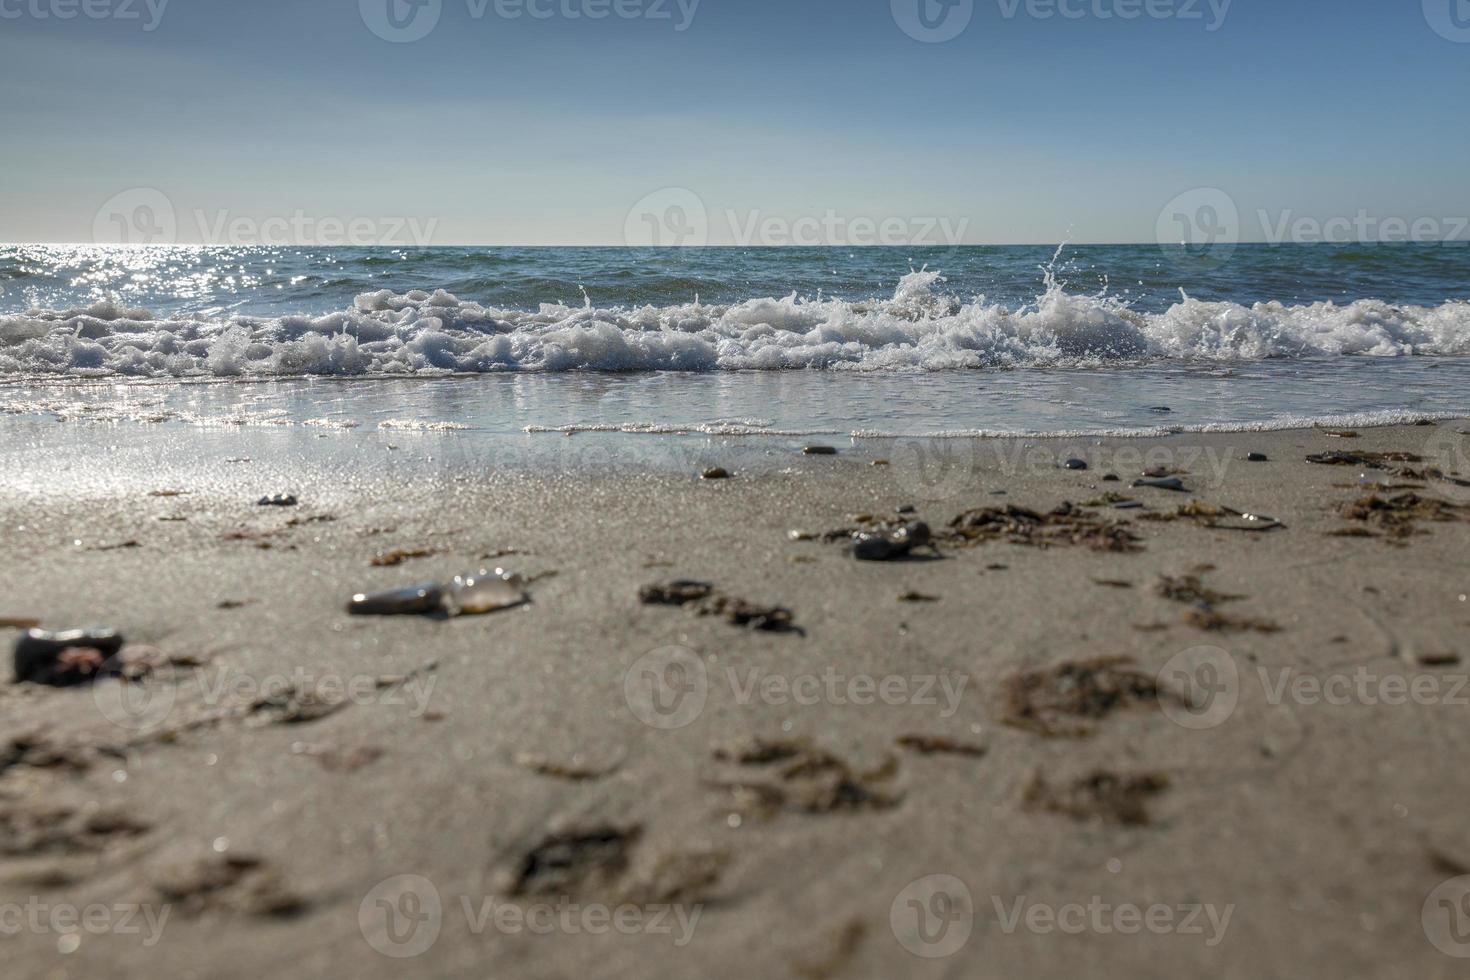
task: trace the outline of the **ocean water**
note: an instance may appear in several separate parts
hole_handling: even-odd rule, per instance
[[[591,431],[630,436],[672,433],[754,437],[1124,433],[1383,421],[1470,413],[1470,247],[1402,244],[1265,246],[1189,251],[1146,246],[759,249],[162,247],[0,246],[0,413],[75,422],[277,426],[514,434]]]

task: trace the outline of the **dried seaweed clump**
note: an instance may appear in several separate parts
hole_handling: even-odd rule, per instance
[[[789,608],[754,603],[719,593],[712,584],[688,580],[677,580],[672,582],[649,585],[640,588],[640,602],[650,605],[678,605],[701,616],[719,616],[734,625],[772,632],[799,631],[794,622],[794,614]]]
[[[1418,533],[1417,521],[1450,522],[1466,520],[1470,509],[1434,498],[1422,497],[1410,491],[1389,497],[1375,494],[1363,497],[1343,505],[1339,513],[1345,519],[1367,524],[1370,535],[1374,531],[1391,540],[1402,540]]]
[[[1253,532],[1265,532],[1284,529],[1285,525],[1276,519],[1198,500],[1192,500],[1169,511],[1139,515],[1141,520],[1168,522],[1180,520],[1188,520],[1208,529]]]
[[[1044,669],[1024,671],[1008,678],[1003,685],[1005,700],[1003,721],[1007,724],[1048,737],[1088,737],[1094,730],[1085,724],[1065,724],[1065,719],[1101,720],[1116,711],[1139,705],[1156,704],[1161,694],[1155,679],[1134,669],[1124,669],[1132,660],[1119,657],[1064,663]]]
[[[297,915],[306,909],[308,902],[286,887],[282,878],[257,857],[245,855],[232,855],[223,857],[210,857],[169,869],[162,873],[152,886],[162,900],[182,908],[186,914],[195,915],[217,908],[261,916],[286,917]]]
[[[1202,573],[1210,568],[1205,565],[1201,570],[1177,577],[1161,576],[1156,586],[1156,592],[1163,598],[1193,606],[1183,616],[1186,625],[1209,632],[1244,632],[1277,633],[1281,629],[1277,624],[1268,620],[1230,614],[1217,609],[1217,605],[1241,600],[1248,597],[1218,592],[1203,584]]]
[[[708,781],[711,786],[730,791],[742,807],[768,817],[782,811],[816,814],[892,809],[901,802],[902,796],[884,787],[897,774],[897,762],[891,757],[874,771],[858,772],[845,761],[804,741],[756,739],[730,749],[716,750],[714,759],[738,768],[763,770],[758,776],[741,773]]]
[[[1126,826],[1145,826],[1151,823],[1147,801],[1167,790],[1169,783],[1167,776],[1155,773],[1121,774],[1105,771],[1097,771],[1060,786],[1051,785],[1038,773],[1025,790],[1023,802],[1027,810],[1064,815],[1080,821],[1096,821]]]
[[[1125,553],[1141,551],[1140,537],[1129,527],[1128,522],[1106,520],[1091,512],[1068,503],[1064,503],[1046,514],[1013,505],[976,509],[964,512],[951,520],[944,540],[953,545],[972,544],[1001,541],[1044,548],[1055,546],[1077,546],[1096,551]]]
[[[149,826],[116,809],[104,809],[88,813],[73,807],[20,803],[0,805],[0,855],[15,857],[52,853],[79,854],[101,851],[114,841],[138,836],[148,832]]]
[[[622,827],[604,825],[551,833],[523,856],[514,870],[508,889],[512,896],[536,894],[571,895],[585,890],[606,888],[627,871],[630,851],[643,834],[641,826]]]

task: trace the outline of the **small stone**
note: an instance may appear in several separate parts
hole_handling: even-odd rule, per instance
[[[19,638],[14,649],[15,682],[27,682],[59,687],[72,686],[85,683],[104,673],[115,672],[115,660],[124,643],[122,636],[112,629],[95,628],[58,632],[30,629]]]
[[[354,615],[388,616],[395,615],[426,615],[444,610],[443,590],[438,583],[425,583],[418,585],[375,593],[354,595],[347,606],[348,613]]]
[[[853,536],[855,558],[862,561],[887,561],[907,556],[913,548],[931,544],[933,532],[925,522],[912,522],[896,530],[884,532],[861,532]]]
[[[896,513],[902,515],[916,514],[916,508],[912,505],[902,505],[896,508]]]
[[[1246,457],[1247,461],[1254,462],[1266,462],[1270,460],[1266,454],[1257,452],[1249,452]]]
[[[1089,467],[1086,461],[1077,458],[1073,458],[1065,461],[1062,468],[1073,471],[1083,471],[1088,469]]]
[[[1167,406],[1150,406],[1149,411],[1156,413],[1171,413],[1172,409]]]
[[[1102,477],[1102,482],[1120,482],[1120,478],[1118,475],[1110,473]]]
[[[1113,509],[1124,510],[1140,509],[1144,506],[1140,501],[1125,500],[1119,501],[1113,504]]]
[[[725,469],[721,467],[712,467],[702,471],[701,478],[707,480],[721,480],[730,478],[730,473]]]
[[[269,495],[261,497],[256,503],[260,506],[290,507],[298,505],[298,500],[294,495],[284,494],[279,494],[275,495]]]
[[[803,454],[808,455],[822,455],[826,456],[837,455],[837,450],[835,447],[823,445],[810,445],[803,448]]]

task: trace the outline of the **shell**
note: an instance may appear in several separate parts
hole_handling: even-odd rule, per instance
[[[523,578],[497,567],[493,570],[483,569],[476,573],[456,576],[446,591],[444,603],[451,615],[479,615],[517,606],[529,602],[529,597],[525,591]]]

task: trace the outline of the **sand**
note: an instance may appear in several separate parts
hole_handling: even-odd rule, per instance
[[[1460,422],[1373,429],[1342,439],[1317,430],[1070,442],[840,443],[837,457],[803,457],[794,445],[695,441],[672,463],[519,470],[380,434],[231,433],[10,423],[0,480],[0,617],[34,617],[50,627],[111,624],[156,665],[148,676],[69,689],[0,685],[0,918],[8,976],[395,976],[792,976],[819,977],[1462,976],[1456,921],[1470,868],[1469,777],[1457,751],[1469,734],[1470,512],[1447,508],[1398,537],[1340,512],[1376,479],[1455,506],[1470,506],[1470,487],[1393,468],[1462,470]],[[1112,492],[1144,502],[1144,510],[1089,509],[1137,535],[1132,553],[992,540],[895,563],[858,563],[837,543],[789,540],[911,505],[937,531],[962,511],[1011,505],[1044,513]],[[533,576],[530,605],[484,617],[361,619],[343,612],[353,592],[445,578],[484,564]],[[639,587],[678,578],[706,580],[727,596],[790,608],[800,632],[759,632],[689,608],[640,604]],[[1285,528],[1249,532],[1158,518],[1193,500],[1273,517]],[[1327,466],[1304,457],[1329,452],[1414,452],[1430,462]],[[1234,597],[1204,609],[1160,595],[1161,576]],[[1128,487],[1148,464],[1183,470],[1187,493]],[[1113,687],[1076,700],[1051,667]],[[1214,696],[1203,713],[1185,711],[1186,677]],[[392,549],[432,551],[392,568],[370,563]],[[257,496],[290,491],[298,507],[257,507]],[[659,678],[678,687],[656,710],[646,693]],[[734,478],[702,482],[695,473],[717,463]],[[1057,465],[1082,453],[1086,472]]]

